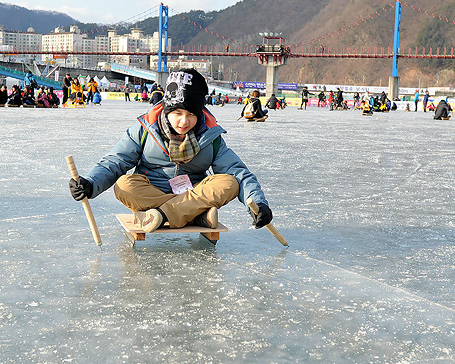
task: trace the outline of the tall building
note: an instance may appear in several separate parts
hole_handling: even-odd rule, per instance
[[[115,30],[108,31],[108,35],[111,52],[128,52],[132,53],[137,52],[149,53],[158,52],[159,46],[159,33],[155,31],[152,36],[143,34],[142,30],[133,28],[130,34],[118,35]],[[127,66],[130,66],[142,68],[149,68],[150,57],[146,55],[130,55],[115,55],[110,57],[110,61]],[[168,39],[168,46],[171,47],[171,39]]]
[[[42,45],[43,51],[50,51],[50,54],[45,54],[42,58],[44,62],[63,65],[67,67],[96,68],[102,63],[109,62],[115,62],[126,66],[130,66],[149,69],[149,55],[137,55],[132,53],[138,52],[147,53],[158,51],[158,44],[159,36],[157,31],[152,36],[148,35],[144,35],[141,29],[133,28],[129,34],[118,35],[116,30],[109,30],[107,36],[97,36],[93,39],[88,38],[87,34],[81,34],[80,29],[76,26],[71,26],[69,32],[65,32],[62,28],[57,28],[52,32],[43,36]],[[112,53],[121,52],[132,54],[118,55],[93,55],[89,54],[71,55],[65,56],[58,52],[73,52],[80,51],[87,53],[100,52]],[[167,44],[171,45],[171,40],[169,39]]]
[[[104,52],[108,53],[109,51],[109,38],[106,36],[102,35],[100,36],[95,36],[94,43],[95,43],[94,48],[97,52]],[[92,56],[92,64],[93,62],[94,66],[90,68],[99,68],[101,63],[104,63],[109,62],[109,57],[106,53],[106,55],[98,55]]]
[[[0,59],[5,61],[12,60],[18,60],[25,61],[30,63],[38,57],[39,59],[40,55],[27,54],[27,55],[19,53],[22,51],[41,51],[42,35],[35,32],[34,28],[30,27],[26,32],[15,31],[6,29],[2,26],[0,26],[0,49],[3,51],[9,51],[12,53],[0,54]]]
[[[58,27],[48,34],[42,35],[35,32],[33,28],[29,28],[27,32],[9,31],[0,26],[0,50],[8,53],[0,55],[0,60],[10,60],[13,54],[16,60],[30,63],[36,59],[40,59],[45,63],[67,67],[94,69],[107,62],[114,62],[126,66],[157,70],[158,57],[148,53],[157,53],[159,49],[159,33],[155,32],[151,35],[144,35],[142,30],[133,28],[129,34],[118,35],[116,30],[109,30],[107,35],[96,36],[90,39],[87,34],[83,34],[77,26],[73,24],[68,31]],[[181,68],[194,68],[207,75],[211,63],[207,60],[190,60],[185,57],[181,56],[177,59],[168,59],[168,66],[169,70]],[[39,51],[48,52],[41,55],[20,55],[20,51]],[[118,52],[129,53],[131,54],[117,55],[108,54]],[[81,52],[81,54],[61,54],[64,52]],[[168,50],[172,45],[172,40],[168,38]],[[95,55],[90,53],[97,53],[105,51],[106,54]],[[163,37],[162,42],[163,48],[165,41]],[[133,53],[146,53],[143,55]]]
[[[64,55],[58,52],[65,52],[82,51],[90,45],[84,44],[88,37],[87,34],[81,34],[80,29],[76,26],[71,26],[69,32],[63,31],[65,30],[59,27],[50,33],[42,36],[42,51],[49,51],[49,54],[43,54],[42,59],[44,62],[54,64],[59,64],[66,67],[77,67],[86,68],[88,65],[83,63],[88,62],[88,58],[84,57],[81,55]]]

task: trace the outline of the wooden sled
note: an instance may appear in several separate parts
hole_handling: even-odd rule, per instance
[[[35,108],[36,106],[37,105],[33,105],[23,104],[23,107],[26,108]]]
[[[75,102],[74,104],[70,101],[68,101],[61,106],[64,108],[85,108],[86,104],[82,101],[83,102]]]
[[[247,122],[264,122],[268,117],[268,115],[266,115],[261,118],[256,118],[246,119]]]
[[[449,117],[441,117],[442,120],[448,120],[451,118]]]
[[[172,229],[170,228],[168,222],[161,228],[156,230],[151,234],[162,233],[199,233],[215,245],[218,240],[220,236],[220,232],[224,232],[229,231],[227,227],[220,223],[219,223],[217,228],[215,229],[189,225],[182,228]],[[125,230],[125,234],[130,242],[134,247],[135,241],[144,241],[146,233],[139,227],[133,224],[134,216],[133,214],[117,214],[116,216]]]
[[[20,107],[21,105],[6,104],[8,108],[9,107]]]
[[[373,114],[373,112],[362,112],[362,115],[365,116],[372,116]]]

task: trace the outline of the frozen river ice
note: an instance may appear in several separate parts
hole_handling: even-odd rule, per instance
[[[127,242],[114,214],[127,212],[110,190],[90,202],[104,243],[102,253],[93,241],[81,204],[70,198],[65,156],[72,154],[81,176],[113,145],[137,116],[146,112],[148,104],[107,100],[102,106],[79,109],[0,109],[0,232],[0,363],[214,363],[429,364],[455,364],[455,149],[453,121],[434,121],[431,114],[398,111],[364,118],[359,112],[288,108],[273,113],[265,123],[236,122],[241,106],[231,105],[211,109],[228,132],[224,139],[258,176],[274,213],[274,223],[291,245],[284,249],[266,229],[252,230],[250,216],[237,200],[220,210],[220,220],[229,227],[215,247],[193,235],[150,235],[133,248]]]

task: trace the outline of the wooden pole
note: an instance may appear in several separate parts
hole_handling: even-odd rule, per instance
[[[270,223],[264,226],[271,232],[271,233],[282,245],[287,246],[288,246],[288,242],[286,240],[276,228]],[[253,200],[251,197],[247,199],[247,204],[256,216],[259,212],[259,209],[257,205]]]
[[[87,197],[86,197],[81,201],[88,221],[90,226],[91,231],[96,244],[101,247],[102,243],[98,228]],[[72,155],[66,157],[67,164],[70,171],[73,179],[77,181],[79,177],[78,172],[76,167]]]

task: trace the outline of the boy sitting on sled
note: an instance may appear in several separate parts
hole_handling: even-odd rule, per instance
[[[94,198],[115,184],[114,191],[117,198],[135,214],[135,222],[146,232],[151,232],[162,226],[167,220],[171,228],[179,228],[191,223],[205,227],[216,228],[218,224],[218,209],[237,197],[243,204],[251,196],[260,209],[258,215],[252,214],[256,228],[261,228],[272,221],[272,213],[257,178],[225,143],[221,136],[225,131],[216,121],[214,117],[204,106],[208,88],[204,77],[193,69],[184,69],[169,75],[163,100],[152,108],[149,113],[141,116],[125,133],[116,146],[91,169],[85,176],[69,182],[71,193],[74,199],[81,200],[85,197]],[[206,171],[211,167],[215,174],[209,176]],[[134,174],[126,174],[131,168],[135,168]]]

